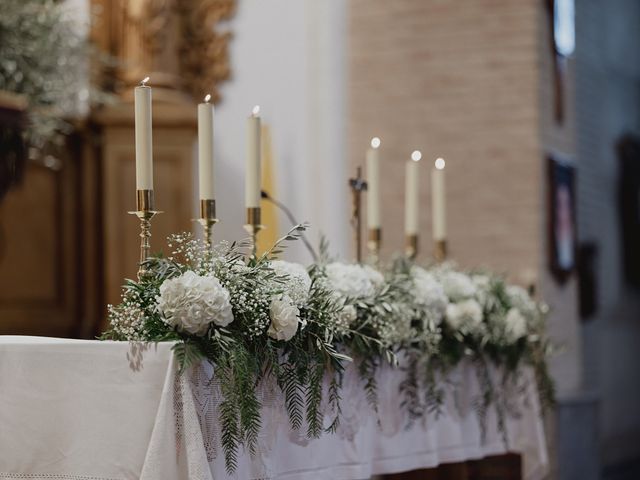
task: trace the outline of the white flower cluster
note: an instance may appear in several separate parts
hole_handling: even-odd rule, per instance
[[[312,281],[305,267],[299,264],[280,260],[274,260],[270,262],[271,266],[277,275],[285,278],[284,287],[285,292],[296,306],[301,307],[305,305],[308,300]]]
[[[298,330],[299,318],[300,313],[298,308],[290,297],[286,294],[278,298],[273,299],[270,306],[270,312],[271,324],[267,332],[270,337],[276,340],[282,340],[287,341],[291,340]]]
[[[223,327],[232,322],[234,318],[228,290],[221,285],[218,279],[212,276],[201,276],[190,270],[181,275],[164,281],[160,287],[159,294],[156,298],[158,311],[162,314],[164,321],[169,325],[182,331],[196,335],[204,335],[212,324]]]
[[[476,294],[477,288],[472,279],[467,275],[463,273],[451,270],[446,270],[440,274],[440,280],[445,293],[452,303],[473,298]]]
[[[145,318],[144,313],[138,304],[134,302],[125,294],[122,303],[116,306],[112,305],[108,305],[108,315],[113,331],[122,337],[131,340],[145,340],[144,324]]]
[[[347,264],[335,262],[327,265],[325,270],[330,288],[343,298],[358,299],[364,299],[373,297],[378,289],[384,284],[384,278],[381,273],[368,266],[364,266],[355,264]]]
[[[361,304],[371,305],[370,324],[376,335],[384,345],[413,341],[419,337],[435,342],[441,333],[440,325],[443,321],[449,330],[478,338],[482,337],[499,344],[511,344],[528,335],[534,322],[541,318],[539,307],[526,291],[520,287],[506,285],[500,278],[482,274],[467,274],[443,265],[430,271],[414,265],[409,269],[408,302],[389,294],[383,274],[369,266],[334,262],[325,267],[323,285],[332,291],[339,308],[333,319],[333,328],[336,333],[346,334],[358,318]],[[267,335],[278,341],[290,341],[305,324],[300,312],[309,302],[312,280],[305,266],[281,260],[270,261],[266,270],[256,269],[240,260],[227,262],[222,254],[210,255],[210,274],[200,275],[192,270],[165,281],[160,288],[156,308],[166,323],[179,331],[197,335],[205,335],[213,325],[225,326],[234,320],[234,312],[242,321],[244,334],[251,336]],[[110,307],[110,317],[115,330],[128,338],[144,337],[144,309],[125,300],[119,307]],[[194,260],[201,258],[200,248],[179,237],[174,239],[179,251]],[[275,281],[270,271],[275,272]]]
[[[374,315],[370,320],[376,334],[383,346],[387,347],[415,339],[417,331],[412,326],[413,313],[407,304],[400,303],[388,304],[388,311],[382,315]]]
[[[472,278],[468,275],[464,273],[445,268],[437,271],[438,279],[441,283],[444,292],[448,299],[445,314],[445,321],[447,325],[451,330],[465,334],[477,336],[482,333],[484,329],[483,320],[483,307],[481,302],[478,298],[478,287]]]
[[[412,293],[414,298],[414,302],[427,312],[431,314],[431,318],[440,319],[445,312],[448,302],[443,286],[439,283],[434,275],[423,268],[417,266],[413,266],[410,271],[413,286]]]

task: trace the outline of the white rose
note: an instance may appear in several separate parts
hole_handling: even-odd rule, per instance
[[[465,333],[475,333],[479,331],[482,325],[483,313],[481,306],[476,300],[471,299],[447,305],[445,318],[447,323],[451,329]]]
[[[514,342],[523,337],[527,334],[527,323],[526,319],[517,308],[511,308],[507,313],[504,320],[505,324],[505,335],[508,341]]]
[[[424,308],[432,310],[437,316],[441,316],[444,312],[448,303],[447,297],[442,286],[433,275],[423,268],[415,266],[411,268],[411,275],[414,287],[412,291],[415,301]]]
[[[454,302],[471,298],[475,296],[477,289],[473,282],[468,275],[458,272],[452,271],[448,271],[443,273],[441,277],[442,285],[447,296]]]
[[[159,290],[159,294],[156,298],[158,311],[162,314],[166,323],[182,331],[197,335],[204,335],[212,323],[223,327],[234,321],[229,292],[221,285],[218,279],[212,276],[200,276],[192,271],[188,271],[178,277],[170,279],[164,281]]]
[[[364,267],[356,264],[350,265],[335,262],[326,266],[326,273],[329,287],[341,296],[357,299],[362,299],[373,296],[378,288],[384,283],[384,279],[382,275],[370,267]]]
[[[272,339],[289,341],[294,336],[298,329],[299,317],[299,310],[288,295],[281,296],[273,299],[270,306],[270,312],[271,324],[268,330],[268,334]]]
[[[304,306],[308,299],[312,281],[305,267],[299,264],[280,260],[275,260],[271,262],[271,266],[278,276],[288,276],[284,284],[284,288],[287,294],[297,306]]]

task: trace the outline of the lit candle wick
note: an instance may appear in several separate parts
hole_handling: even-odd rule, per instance
[[[381,141],[379,137],[373,137],[371,140],[371,147],[375,149],[379,148],[381,144]]]
[[[211,99],[211,95],[209,94],[207,94],[204,98],[204,102],[207,103],[209,103]]]
[[[146,84],[150,79],[150,77],[148,76],[146,77],[140,82],[140,86],[146,86]]]
[[[260,110],[260,106],[259,105],[255,105],[252,110],[252,114],[254,117],[259,115]]]
[[[411,157],[412,160],[416,162],[418,162],[422,157],[422,155],[420,151],[416,150],[417,151],[412,152]]]
[[[437,158],[435,162],[435,168],[439,170],[443,170],[445,167],[445,160],[442,158]]]

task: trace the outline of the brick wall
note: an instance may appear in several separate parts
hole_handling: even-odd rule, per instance
[[[429,173],[437,155],[446,158],[449,244],[453,257],[463,265],[474,266],[486,265],[496,270],[508,272],[519,281],[532,281],[539,264],[541,198],[539,192],[540,169],[538,123],[538,2],[534,0],[479,0],[460,2],[436,0],[352,0],[350,4],[348,83],[349,103],[349,157],[352,170],[364,161],[364,152],[372,136],[382,137],[382,152],[384,255],[399,250],[403,242],[404,163],[414,148],[423,150],[421,193],[421,246],[423,253],[431,251],[431,233]]]
[[[580,333],[577,315],[577,295],[575,277],[565,286],[558,286],[547,272],[545,150],[552,148],[571,154],[575,152],[575,124],[571,69],[565,100],[567,117],[563,127],[553,124],[551,58],[545,3],[534,0],[477,0],[451,3],[440,0],[355,0],[350,2],[349,107],[349,140],[351,169],[362,162],[370,136],[381,136],[383,143],[383,223],[385,243],[383,255],[401,248],[403,236],[404,164],[412,149],[421,148],[427,161],[423,164],[421,227],[423,252],[431,252],[428,174],[434,157],[443,156],[447,161],[447,189],[449,240],[453,259],[465,266],[484,266],[508,273],[513,280],[524,283],[536,282],[552,309],[550,322],[552,334],[566,351],[552,363],[560,392],[575,392],[581,385]]]

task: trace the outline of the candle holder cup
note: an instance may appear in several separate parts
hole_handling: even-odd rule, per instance
[[[140,256],[139,267],[137,275],[139,281],[148,273],[144,264],[150,254],[151,220],[158,214],[163,212],[154,210],[154,191],[150,189],[139,189],[136,193],[136,210],[127,213],[137,216],[140,221],[141,231],[139,235],[141,239],[140,246]]]
[[[194,220],[201,224],[204,230],[204,238],[209,249],[211,249],[213,244],[212,233],[214,225],[219,221],[216,217],[216,203],[214,199],[200,199],[200,218]]]
[[[247,207],[247,222],[244,227],[251,237],[252,241],[252,254],[255,258],[257,254],[257,236],[260,230],[264,229],[266,227],[261,224],[261,207]]]
[[[411,234],[406,236],[405,243],[405,253],[407,257],[411,260],[415,260],[417,256],[418,252],[418,234]]]
[[[440,263],[445,261],[447,257],[447,244],[446,240],[442,239],[443,240],[435,240],[434,245],[434,251],[433,255],[435,260]]]

